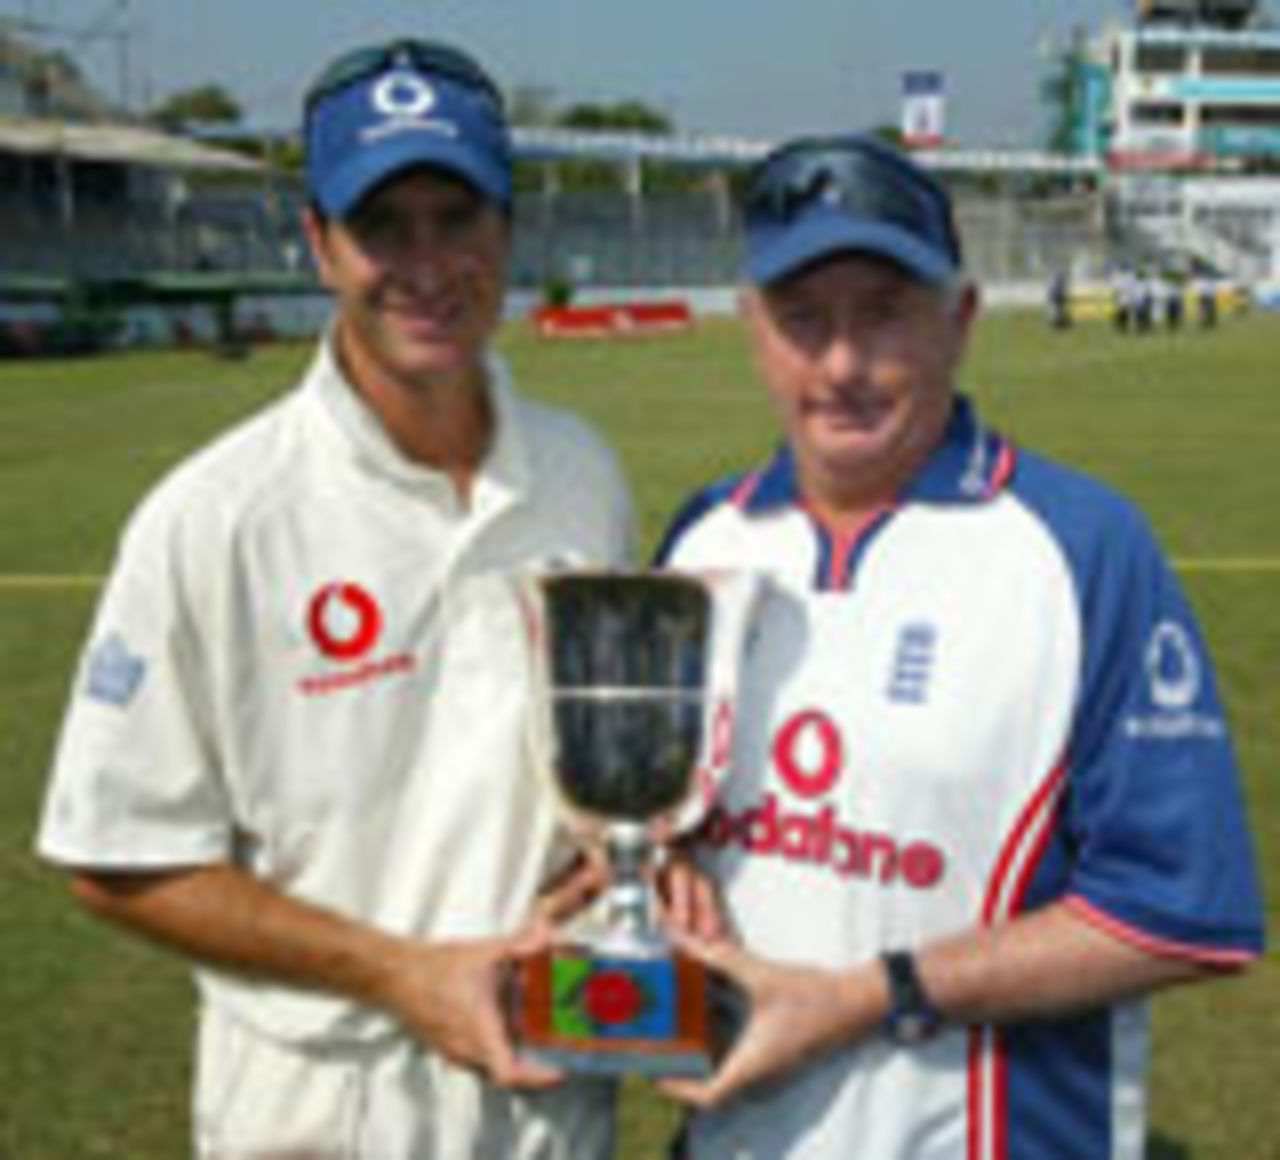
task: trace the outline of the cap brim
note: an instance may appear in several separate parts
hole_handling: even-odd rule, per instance
[[[923,282],[936,285],[950,281],[958,272],[953,260],[906,231],[889,223],[853,219],[843,214],[818,212],[809,214],[776,230],[773,237],[756,237],[749,246],[746,268],[748,279],[759,285],[769,285],[813,263],[836,254],[849,252],[872,255],[892,261]]]
[[[429,130],[408,130],[356,152],[348,162],[329,174],[321,186],[314,188],[317,201],[328,216],[338,218],[346,217],[365,195],[397,173],[419,166],[436,168],[456,176],[475,188],[487,198],[504,205],[510,200],[510,189],[505,172],[471,146]]]

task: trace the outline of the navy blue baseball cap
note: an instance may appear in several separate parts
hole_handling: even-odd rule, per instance
[[[512,190],[512,160],[502,96],[494,81],[468,55],[445,44],[401,39],[385,45],[354,50],[334,60],[310,88],[305,101],[304,126],[307,190],[328,217],[343,218],[377,185],[405,169],[426,165],[455,175],[504,208],[510,205]]]
[[[746,276],[759,286],[773,283],[819,260],[841,252],[869,254],[890,260],[919,280],[932,285],[948,284],[958,276],[964,264],[949,197],[937,180],[907,156],[878,139],[862,134],[839,137],[803,138],[774,149],[751,169],[741,204],[746,240]]]

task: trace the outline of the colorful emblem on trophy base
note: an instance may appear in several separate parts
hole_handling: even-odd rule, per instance
[[[707,976],[701,966],[681,955],[644,959],[601,955],[586,946],[563,945],[524,964],[519,985],[522,1049],[534,1059],[571,1071],[601,1074],[700,1077],[709,1074],[712,1066],[707,1010]]]

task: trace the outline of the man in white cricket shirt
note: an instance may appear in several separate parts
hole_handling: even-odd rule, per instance
[[[742,943],[698,942],[690,947],[738,983],[750,1005],[742,1035],[709,1082],[668,1085],[696,1107],[681,1153],[697,1160],[1137,1160],[1145,1154],[1146,994],[1162,985],[1211,977],[1255,959],[1263,948],[1263,912],[1235,762],[1208,655],[1188,604],[1140,514],[1105,487],[1014,446],[988,427],[954,385],[977,308],[944,188],[911,160],[867,136],[797,141],[770,154],[748,178],[744,202],[749,284],[743,306],[758,365],[784,434],[770,463],[700,493],[672,527],[664,557],[677,568],[753,568],[773,580],[742,679],[732,769],[702,844]]]
[[[611,1144],[610,1092],[521,1062],[505,1034],[499,997],[504,968],[540,940],[526,923],[565,859],[552,806],[528,760],[526,636],[508,576],[541,566],[624,564],[633,534],[630,501],[612,453],[576,419],[523,399],[487,345],[500,320],[510,228],[511,158],[500,93],[470,57],[443,45],[408,41],[352,52],[337,60],[312,87],[305,109],[307,231],[318,270],[336,301],[333,323],[297,390],[178,467],[142,504],[127,527],[75,680],[38,838],[42,855],[69,869],[77,897],[98,915],[177,950],[195,963],[201,1002],[194,1118],[195,1151],[203,1158],[305,1157],[309,1160],[578,1160],[609,1155]]]

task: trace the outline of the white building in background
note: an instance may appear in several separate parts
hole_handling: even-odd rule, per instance
[[[1185,27],[1157,25],[1111,31],[1104,50],[1112,73],[1112,126],[1107,152],[1113,168],[1280,169],[1280,30]]]
[[[1280,281],[1280,29],[1265,22],[1259,0],[1137,0],[1134,22],[1104,28],[1073,57],[1072,143],[1075,150],[1104,164],[1110,208],[1140,261],[1184,269],[1207,268],[1252,284]]]
[[[1073,55],[1072,139],[1076,150],[1106,160],[1112,169],[1247,171],[1269,169],[1280,172],[1280,30],[1262,22],[1257,0],[1140,0],[1134,23],[1109,25]]]

